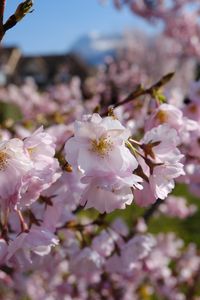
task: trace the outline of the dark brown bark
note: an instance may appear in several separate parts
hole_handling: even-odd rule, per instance
[[[146,210],[143,216],[143,220],[144,219],[147,224],[151,218],[157,210],[160,205],[161,205],[162,201],[161,199],[158,199],[150,208]]]
[[[4,13],[6,2],[6,0],[0,0],[0,42],[2,39],[4,34],[3,21]]]
[[[159,90],[159,89],[170,81],[174,75],[174,72],[173,72],[164,76],[156,83],[149,88],[145,89],[140,85],[132,92],[122,101],[117,103],[110,108],[114,109],[120,106],[122,106],[136,99],[141,96],[145,95],[149,95],[153,97],[154,97],[155,92]],[[107,116],[109,112],[109,108],[105,111],[101,113],[101,116]]]
[[[15,26],[20,20],[24,18],[27,13],[29,13],[33,5],[33,1],[31,0],[25,0],[25,1],[20,3],[17,8],[14,14],[10,16],[6,22],[4,24],[3,20],[4,12],[6,1],[7,0],[0,0],[0,43],[3,38],[3,37],[7,30],[8,30]]]

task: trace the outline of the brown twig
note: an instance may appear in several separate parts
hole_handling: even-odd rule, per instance
[[[126,104],[139,97],[145,95],[149,95],[153,97],[155,97],[156,91],[157,93],[159,89],[170,81],[174,75],[174,72],[173,72],[164,76],[156,83],[149,88],[145,89],[140,85],[132,92],[122,101],[117,103],[111,107],[113,109],[114,109],[121,106]],[[100,115],[102,116],[107,116],[109,112],[110,109],[110,107],[106,109],[107,110]]]
[[[158,199],[151,207],[146,210],[143,216],[144,221],[147,223],[148,223],[150,219],[154,214],[160,205],[161,205],[162,201],[161,199]]]
[[[4,9],[5,11],[6,0],[0,0],[0,24],[3,25]]]
[[[2,40],[4,34],[3,23],[4,13],[6,2],[6,0],[0,0],[0,40]]]
[[[3,24],[3,18],[6,1],[7,0],[0,0],[0,42],[7,30],[11,29],[13,27],[20,21],[24,18],[27,13],[29,13],[33,5],[33,1],[31,0],[27,0],[19,4],[14,14],[9,17],[7,21]]]

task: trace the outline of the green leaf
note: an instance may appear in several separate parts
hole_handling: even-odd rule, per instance
[[[22,113],[20,109],[17,105],[12,103],[0,102],[0,124],[1,124],[9,120],[11,120],[15,122],[18,121],[22,120]]]

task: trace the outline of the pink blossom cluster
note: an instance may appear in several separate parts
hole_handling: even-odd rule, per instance
[[[97,70],[96,74],[80,82],[79,78],[71,78],[67,84],[58,84],[40,92],[35,84],[30,80],[21,86],[10,85],[0,88],[0,99],[10,107],[16,106],[23,115],[16,122],[10,118],[2,119],[0,133],[0,300],[24,299],[39,300],[47,299],[80,300],[117,300],[141,299],[194,300],[198,293],[200,266],[199,243],[196,234],[198,230],[198,199],[200,192],[200,81],[192,82],[188,91],[187,86],[193,74],[194,61],[183,66],[182,61],[185,57],[174,58],[173,51],[177,53],[177,49],[171,48],[164,36],[155,39],[156,44],[148,58],[145,49],[150,46],[150,41],[144,38],[130,47],[125,47],[115,59],[107,58],[106,63]],[[185,49],[188,44],[186,36],[191,35],[190,43],[194,43],[196,34],[196,18],[189,19],[191,27],[184,20],[190,18],[179,12],[186,1],[176,1],[176,6],[169,8],[164,6],[165,1],[157,1],[159,13],[152,5],[154,1],[125,1],[132,3],[131,9],[139,15],[143,15],[152,21],[159,17],[166,22],[165,32],[174,39],[178,35],[178,40]],[[154,83],[170,68],[179,68],[174,83],[167,85],[164,91],[155,88],[150,90],[150,82]],[[120,102],[135,89],[140,91],[146,88],[151,91],[128,101],[124,106]],[[188,53],[198,54],[198,49],[188,48]],[[177,222],[177,236],[173,232],[173,222]],[[177,28],[177,32],[172,31],[170,24]],[[163,223],[172,224],[166,229]],[[178,14],[177,19],[173,18],[174,14]]]
[[[173,45],[177,46],[178,54],[184,53],[189,56],[199,56],[200,54],[199,50],[200,40],[200,27],[199,23],[200,15],[200,5],[198,0],[186,1],[188,0],[174,0],[170,1],[164,0],[125,0],[127,1],[119,0],[113,0],[115,6],[119,9],[126,5],[130,10],[134,14],[138,16],[143,18],[151,24],[157,24],[162,22],[163,28],[163,32],[168,38],[172,40]],[[106,0],[101,0],[104,2]]]
[[[18,106],[23,114],[23,118],[28,121],[37,119],[42,122],[44,117],[43,116],[47,117],[56,123],[57,112],[61,110],[65,116],[69,116],[73,120],[79,116],[84,111],[84,107],[82,105],[82,95],[80,87],[80,79],[77,77],[73,77],[68,84],[56,84],[53,88],[49,87],[44,91],[41,92],[37,86],[32,79],[27,79],[20,87],[14,84],[10,84],[6,87],[0,87],[0,98],[3,102],[15,104]]]
[[[132,126],[130,117],[123,118],[123,110],[103,117],[98,113],[84,114],[74,123],[70,117],[65,124],[54,124],[47,118],[46,128],[31,129],[22,123],[1,129],[0,164],[1,186],[0,184],[1,213],[0,263],[2,267],[1,276],[4,286],[0,284],[3,298],[15,299],[13,292],[37,300],[49,297],[53,299],[65,299],[66,295],[71,299],[100,299],[105,296],[109,299],[141,299],[144,293],[151,295],[155,294],[168,299],[186,299],[182,291],[182,286],[189,283],[199,273],[200,263],[196,248],[192,244],[185,248],[183,242],[172,233],[155,236],[148,232],[148,221],[146,217],[137,220],[137,224],[128,226],[120,217],[111,222],[105,216],[111,212],[129,207],[148,206],[161,202],[158,212],[170,217],[184,219],[196,213],[195,205],[188,205],[185,199],[168,196],[175,187],[175,180],[182,182],[190,182],[194,176],[193,171],[199,165],[194,163],[195,156],[192,152],[191,143],[199,133],[198,119],[189,117],[185,106],[181,109],[169,104],[151,105],[156,101],[152,99],[146,103],[146,113],[141,114],[143,133]],[[94,217],[87,214],[89,208],[93,210]],[[183,269],[184,262],[187,262],[187,272]],[[197,99],[193,95],[196,106]],[[84,209],[86,213],[80,213]]]
[[[128,31],[123,34],[124,46],[120,48],[115,57],[107,57],[104,63],[82,80],[78,77],[69,77],[67,83],[57,83],[41,90],[30,78],[20,86],[12,84],[0,86],[0,300],[146,300],[198,300],[200,295],[199,208],[200,184],[200,81],[194,81],[194,74],[200,54],[199,0],[112,0],[118,9],[127,6],[132,13],[159,27],[161,32],[154,36]],[[171,75],[163,76],[174,71],[176,75],[168,82]]]
[[[52,185],[60,176],[60,169],[58,161],[55,157],[55,145],[52,137],[41,128],[23,140],[16,138],[12,138],[1,142],[0,149],[0,161],[1,183],[1,188],[0,197],[2,234],[1,247],[1,263],[8,261],[18,262],[23,265],[23,260],[27,260],[31,261],[31,252],[35,253],[39,255],[44,255],[50,251],[51,246],[56,245],[58,240],[51,231],[47,229],[44,223],[42,226],[28,226],[23,216],[24,211],[29,209],[32,204],[37,201],[43,191]],[[10,226],[10,233],[7,227]]]
[[[187,205],[187,203],[186,199],[182,197],[178,197],[170,195],[165,201],[159,208],[160,212],[171,217],[176,217],[182,219],[184,219],[192,215],[197,211],[197,207],[193,204],[191,205]]]
[[[175,236],[173,233],[161,234],[155,237],[151,235],[138,233],[132,238],[128,238],[129,228],[119,219],[112,223],[110,229],[103,230],[94,237],[90,245],[81,246],[81,241],[76,238],[76,233],[68,229],[62,229],[62,249],[54,250],[52,258],[44,257],[43,261],[39,260],[35,261],[34,268],[28,277],[25,272],[19,272],[19,270],[10,275],[3,271],[1,273],[2,284],[0,284],[2,292],[2,299],[14,299],[16,294],[20,296],[24,295],[34,300],[43,299],[47,297],[54,299],[64,299],[67,294],[68,299],[89,299],[101,299],[102,296],[108,299],[130,299],[133,297],[138,300],[145,296],[151,297],[155,295],[169,299],[188,299],[182,290],[184,286],[190,287],[191,281],[199,272],[200,260],[197,249],[193,243],[184,249],[183,241]],[[85,228],[82,233],[88,237],[92,235],[92,228]],[[26,271],[30,270],[30,266],[26,266]],[[11,292],[15,289],[15,295]],[[173,263],[173,269],[170,267]]]
[[[97,299],[100,290],[100,300],[104,295],[109,299],[132,299],[141,299],[144,292],[150,295],[156,294],[167,299],[185,299],[181,289],[184,284],[190,286],[190,282],[199,272],[199,257],[195,246],[191,244],[185,248],[182,241],[171,234],[160,234],[156,237],[148,232],[148,220],[145,215],[129,227],[119,218],[111,222],[105,216],[111,212],[117,212],[131,208],[146,207],[147,213],[153,204],[161,203],[156,218],[161,214],[175,218],[185,219],[195,214],[198,209],[193,205],[188,204],[184,198],[169,195],[175,187],[175,181],[190,184],[190,191],[198,195],[199,175],[199,122],[198,111],[199,83],[192,83],[188,96],[191,101],[178,107],[168,103],[160,104],[154,98],[146,100],[143,106],[138,106],[137,112],[129,113],[132,104],[128,104],[106,116],[97,113],[83,114],[95,106],[97,98],[93,98],[92,103],[74,115],[74,110],[68,110],[68,118],[61,119],[65,113],[59,115],[59,121],[56,125],[49,116],[49,112],[42,111],[45,121],[45,128],[35,129],[42,121],[33,119],[30,125],[23,120],[10,126],[5,124],[1,131],[0,154],[0,174],[1,178],[0,191],[1,220],[0,263],[2,267],[2,282],[6,283],[6,287],[0,287],[3,299],[15,297],[10,288],[20,295],[25,295],[36,300],[48,297],[63,299],[64,295],[79,299]],[[140,118],[140,125],[134,126],[134,116]],[[89,208],[95,209],[94,217],[87,214]],[[182,268],[183,263],[187,263],[187,272]],[[58,93],[58,85],[56,87],[50,93]],[[34,107],[31,98],[28,107]],[[12,276],[6,269],[12,270]],[[59,97],[66,94],[62,91]],[[24,116],[28,117],[24,108]],[[143,99],[137,99],[138,104]],[[71,100],[72,107],[75,100]]]

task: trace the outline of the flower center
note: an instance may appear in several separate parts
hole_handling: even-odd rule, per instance
[[[6,153],[2,151],[0,151],[0,171],[4,171],[6,167],[8,161],[9,155]]]
[[[37,148],[36,150],[36,147],[31,147],[33,148],[29,148],[27,149],[30,155],[32,155],[35,151],[36,153]]]
[[[112,143],[109,139],[101,137],[97,140],[95,139],[91,141],[91,150],[99,155],[99,156],[103,157],[109,153],[109,152],[112,148]]]
[[[168,117],[166,112],[162,110],[159,110],[157,114],[156,115],[156,119],[159,120],[160,123],[164,123],[167,122]]]

